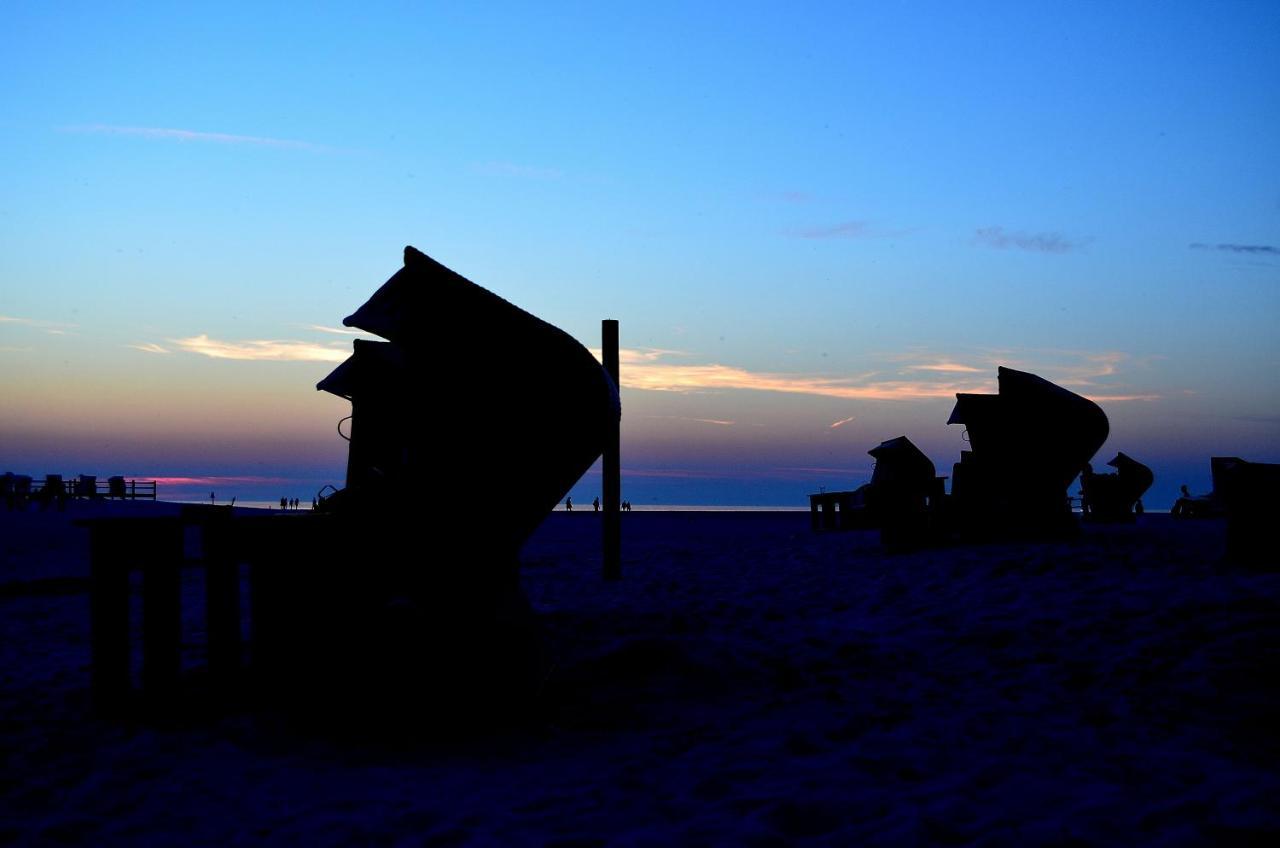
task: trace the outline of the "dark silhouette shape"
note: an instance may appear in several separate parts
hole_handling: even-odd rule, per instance
[[[1106,464],[1118,469],[1116,473],[1102,474],[1093,473],[1091,465],[1086,463],[1080,477],[1082,489],[1082,501],[1084,517],[1091,521],[1108,522],[1123,522],[1132,521],[1135,514],[1140,512],[1140,498],[1150,487],[1154,479],[1153,472],[1146,466],[1120,452]]]
[[[1246,461],[1238,457],[1211,457],[1211,471],[1212,489],[1208,494],[1198,495],[1192,494],[1184,483],[1180,488],[1181,497],[1177,499],[1171,511],[1172,516],[1182,518],[1219,518],[1226,517],[1228,512],[1224,497],[1224,493],[1228,487],[1227,478],[1234,467]]]
[[[867,452],[877,460],[871,481],[851,491],[825,491],[810,495],[811,523],[814,530],[844,530],[880,528],[882,540],[889,548],[902,549],[925,543],[932,535],[936,522],[932,514],[941,505],[940,484],[946,479],[936,477],[934,464],[904,435],[883,442]]]
[[[1274,526],[1280,511],[1280,464],[1250,462],[1236,457],[1215,457],[1211,459],[1214,488],[1213,497],[1225,511],[1227,519],[1227,557],[1232,560],[1252,565],[1280,566],[1280,555],[1274,538]]]
[[[1081,487],[1079,494],[1080,504],[1082,517],[1088,517],[1092,510],[1089,488],[1086,486],[1085,481],[1091,479],[1094,473],[1091,463],[1085,463],[1080,473]]]
[[[1000,366],[998,395],[957,394],[957,403],[947,423],[963,423],[970,445],[954,466],[951,503],[958,526],[969,535],[1057,535],[1075,528],[1066,489],[1106,439],[1108,428],[1106,416],[1095,403],[1035,375]]]
[[[566,497],[565,501],[565,505],[566,511],[573,511],[573,506],[572,501],[570,497]]]
[[[388,341],[355,340],[353,354],[316,386],[351,401],[346,488],[320,501],[320,509],[335,518],[344,544],[318,554],[359,564],[358,587],[349,572],[326,587],[315,585],[306,613],[314,623],[294,628],[298,633],[325,630],[327,620],[364,621],[366,658],[352,660],[359,673],[393,676],[428,662],[436,685],[435,706],[463,700],[473,705],[495,686],[521,687],[498,670],[507,668],[531,690],[539,674],[527,661],[531,615],[518,586],[518,551],[523,542],[561,501],[571,510],[570,488],[601,454],[609,420],[620,416],[617,388],[591,353],[570,336],[457,274],[413,248],[405,248],[404,265],[343,323],[383,337]],[[422,536],[431,548],[457,548],[458,552],[438,560],[423,553]],[[508,509],[474,510],[473,504],[492,502],[497,489]],[[405,651],[411,659],[392,663],[392,656]]]
[[[1180,496],[1175,502],[1171,510],[1171,516],[1178,518],[1203,518],[1218,517],[1223,515],[1225,511],[1220,499],[1214,492],[1207,495],[1193,495],[1184,483],[1180,487]],[[1215,480],[1218,475],[1218,462],[1223,458],[1215,458],[1211,460]]]
[[[599,512],[600,508],[600,501],[598,496],[593,499],[593,512]]]
[[[73,484],[74,497],[78,499],[82,498],[93,499],[97,499],[97,478],[93,475],[88,475],[80,474]]]
[[[935,465],[905,435],[884,442],[867,452],[877,461],[865,494],[865,501],[881,531],[881,542],[890,549],[901,549],[925,543],[929,535],[928,514],[929,499],[935,488]]]
[[[358,500],[365,489],[377,492],[372,501],[424,501],[434,515],[455,512],[453,504],[486,502],[497,480],[514,506],[498,533],[513,552],[600,454],[606,418],[618,415],[617,391],[595,358],[573,338],[448,269],[413,248],[405,248],[405,266],[343,323],[385,337],[389,342],[356,341],[354,354],[317,386],[353,400],[346,498]],[[426,402],[447,404],[429,415],[421,406]],[[492,521],[485,517],[486,533],[493,535]]]
[[[48,474],[37,496],[42,509],[46,509],[52,504],[56,505],[59,511],[64,510],[69,493],[61,474]]]

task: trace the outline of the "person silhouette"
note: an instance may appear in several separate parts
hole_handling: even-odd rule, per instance
[[[573,511],[573,506],[572,502],[571,497],[567,497],[565,503],[566,511]]]
[[[593,511],[598,512],[600,508],[600,502],[598,496],[593,499]]]
[[[1175,517],[1185,517],[1190,515],[1193,503],[1191,494],[1187,485],[1183,483],[1180,487],[1181,496],[1177,499],[1171,511],[1171,515]]]
[[[1092,507],[1090,491],[1090,487],[1094,473],[1090,463],[1085,463],[1080,473],[1080,498],[1081,512],[1082,516],[1089,516],[1092,511]]]

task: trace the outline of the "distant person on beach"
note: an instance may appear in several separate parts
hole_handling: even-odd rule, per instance
[[[1191,514],[1193,507],[1193,499],[1188,487],[1185,483],[1180,486],[1181,496],[1177,499],[1171,510],[1171,515],[1175,517],[1186,517]]]
[[[210,498],[211,504],[212,506],[215,502],[215,494],[212,490],[210,493]]]
[[[573,506],[572,502],[571,497],[567,497],[565,503],[566,511],[573,511]]]
[[[600,508],[600,502],[598,496],[593,499],[593,511],[598,512]]]
[[[281,497],[279,501],[279,505],[282,511],[287,510],[287,500],[285,497]]]
[[[1086,463],[1083,468],[1080,474],[1081,489],[1079,493],[1080,499],[1081,512],[1082,516],[1088,516],[1091,511],[1091,505],[1088,493],[1089,486],[1094,473],[1091,464]]]

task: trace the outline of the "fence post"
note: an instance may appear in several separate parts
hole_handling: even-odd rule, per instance
[[[607,417],[603,455],[603,575],[606,580],[615,580],[621,577],[620,556],[620,418],[610,413]],[[605,319],[602,323],[603,360],[604,368],[620,391],[619,368],[619,326],[617,320]]]
[[[132,541],[141,546],[140,554],[143,561],[143,689],[147,698],[164,697],[171,693],[177,682],[180,666],[181,620],[180,603],[181,569],[183,558],[183,525],[179,519],[162,518],[149,521],[142,533],[135,535]]]
[[[90,525],[91,571],[91,686],[95,708],[101,713],[110,713],[122,706],[130,689],[129,646],[129,572],[126,552],[127,536],[120,525],[109,522],[96,522]]]

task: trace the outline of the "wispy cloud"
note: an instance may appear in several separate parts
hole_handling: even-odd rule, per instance
[[[475,164],[475,169],[482,174],[493,176],[500,176],[542,180],[553,180],[562,178],[564,174],[560,169],[525,165],[506,161],[488,161]]]
[[[1163,396],[1151,393],[1145,394],[1115,394],[1093,393],[1082,393],[1083,396],[1097,403],[1131,402],[1136,401],[1153,401],[1160,400]]]
[[[331,334],[347,336],[368,336],[370,334],[362,330],[355,329],[331,327],[321,325],[307,324],[301,326],[311,330]]]
[[[148,353],[159,354],[166,354],[171,353],[166,348],[154,343],[142,343],[126,345],[126,347]]]
[[[330,149],[322,145],[296,140],[174,128],[125,126],[100,124],[63,127],[64,132],[127,136],[158,140],[253,146],[320,151]]]
[[[786,474],[798,472],[816,474],[831,474],[854,475],[869,474],[873,471],[871,467],[844,467],[840,468],[834,467],[792,466],[776,468],[776,471]]]
[[[732,420],[715,419],[668,415],[645,415],[644,418],[650,419],[673,420],[716,425],[721,426],[735,426],[737,422]]]
[[[1009,357],[1003,364],[1023,370],[1044,371],[1046,377],[1064,386],[1075,388],[1100,386],[1099,380],[1116,375],[1122,364],[1130,360],[1130,355],[1119,351],[1088,352],[1084,351],[1033,351],[1018,357]]]
[[[682,357],[690,355],[682,351],[652,348],[620,348],[619,353],[619,366],[634,365],[643,365],[656,362],[669,357]],[[587,348],[599,360],[603,361],[602,348]]]
[[[855,420],[855,416],[850,416],[831,423],[828,428],[833,430],[841,427],[842,426]]]
[[[7,323],[39,329],[49,334],[56,335],[65,335],[67,330],[78,326],[77,324],[56,322],[4,315],[0,315],[0,324]]]
[[[1073,251],[1080,247],[1081,243],[1071,241],[1059,233],[1053,232],[1040,233],[1008,232],[1002,227],[988,227],[976,229],[973,242],[997,249],[1005,249],[1014,248],[1034,252],[1061,254]]]
[[[1191,243],[1188,248],[1196,250],[1210,250],[1242,254],[1263,255],[1280,255],[1280,247],[1269,245],[1259,245],[1224,243],[1217,244]]]
[[[993,370],[997,364],[1038,374],[1060,385],[1071,389],[1096,402],[1119,402],[1159,400],[1160,394],[1133,391],[1122,385],[1109,384],[1108,379],[1120,375],[1123,366],[1130,364],[1140,365],[1145,361],[1119,351],[1031,350],[1022,352],[1002,351],[983,354]]]
[[[348,350],[320,345],[314,343],[294,340],[253,340],[233,342],[211,339],[205,333],[192,337],[168,340],[182,351],[220,359],[263,361],[297,361],[342,362],[351,354]]]
[[[672,357],[689,355],[649,350],[627,350],[620,353],[622,387],[632,389],[684,393],[732,390],[745,390],[800,394],[859,400],[907,400],[948,397],[959,391],[974,391],[974,383],[932,382],[895,379],[875,381],[864,375],[848,377],[762,372],[717,363],[695,364],[668,361]]]
[[[953,362],[934,362],[906,366],[906,370],[913,371],[922,371],[946,373],[981,373],[990,369],[984,369]]]
[[[797,238],[814,240],[833,239],[852,239],[861,238],[871,235],[868,223],[864,221],[847,221],[831,225],[789,229],[785,231],[786,235]]]
[[[1157,400],[1157,395],[1133,390],[1105,379],[1117,374],[1121,365],[1131,358],[1120,352],[1071,352],[1057,351],[1015,355],[1010,352],[985,353],[981,363],[970,364],[956,361],[958,357],[933,354],[892,355],[883,358],[898,363],[891,369],[840,377],[818,374],[764,372],[718,363],[696,363],[690,354],[638,349],[620,351],[622,387],[626,389],[680,393],[718,392],[740,390],[810,395],[848,400],[883,401],[906,401],[951,398],[957,393],[987,393],[996,391],[996,364],[1033,372],[1101,401]],[[830,425],[833,429],[852,419]]]

